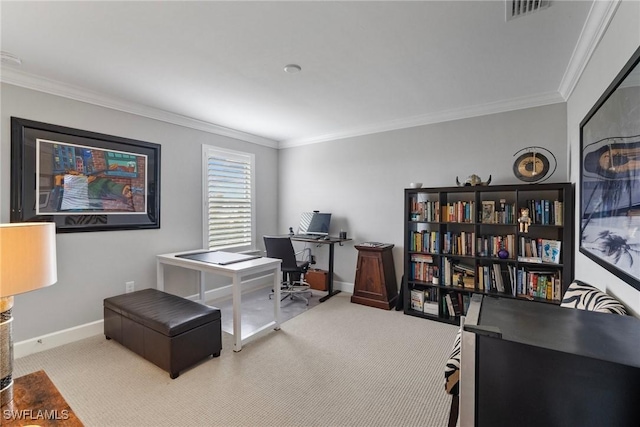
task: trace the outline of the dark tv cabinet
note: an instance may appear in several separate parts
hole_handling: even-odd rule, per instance
[[[574,189],[572,183],[547,183],[541,184],[445,187],[405,189],[404,200],[404,256],[403,305],[405,314],[459,325],[461,315],[466,313],[471,297],[475,294],[490,295],[549,304],[559,304],[564,293],[573,278],[574,226]],[[541,251],[543,242],[547,248],[560,245],[559,256],[554,261],[542,260]],[[521,208],[530,208],[528,230],[520,229]],[[534,245],[537,253],[531,253]]]
[[[461,362],[461,388],[460,401],[462,425],[487,426],[577,426],[585,427],[618,426],[640,426],[640,419],[637,396],[640,385],[640,354],[637,347],[640,342],[640,320],[635,317],[565,308],[550,304],[532,304],[522,300],[480,296],[479,309],[471,308],[463,327]]]

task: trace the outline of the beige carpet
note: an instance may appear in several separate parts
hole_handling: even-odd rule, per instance
[[[400,312],[382,310],[350,303],[349,295],[339,294],[319,306],[284,323],[280,331],[275,331],[247,345],[238,354],[232,351],[231,336],[223,332],[223,350],[220,358],[210,359],[184,372],[174,381],[168,374],[115,342],[107,340],[101,335],[15,360],[14,377],[44,369],[86,426],[439,426],[446,425],[451,397],[444,393],[443,369],[458,327],[404,315]]]

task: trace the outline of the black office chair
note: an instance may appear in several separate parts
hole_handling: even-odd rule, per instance
[[[310,265],[310,255],[308,260],[298,260],[296,256],[301,253],[310,252],[309,248],[296,254],[292,242],[288,236],[263,236],[267,255],[270,258],[277,258],[282,260],[281,269],[283,275],[281,289],[281,301],[289,297],[293,300],[295,298],[299,298],[309,305],[309,299],[312,295],[309,284],[303,279]],[[268,297],[271,299],[273,293]]]

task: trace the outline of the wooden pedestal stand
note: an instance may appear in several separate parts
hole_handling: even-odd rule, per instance
[[[393,244],[366,243],[361,245],[354,245],[358,252],[358,256],[353,296],[351,298],[351,302],[384,309],[390,309],[395,306],[398,295],[397,285],[392,253]]]

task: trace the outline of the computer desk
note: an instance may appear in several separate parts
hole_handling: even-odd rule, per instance
[[[351,241],[353,239],[347,238],[342,238],[329,236],[329,239],[322,238],[317,240],[303,237],[291,236],[291,241],[296,241],[321,245],[329,245],[329,254],[328,287],[328,294],[318,301],[323,302],[342,291],[338,290],[333,291],[334,260],[334,247],[337,242],[341,247],[343,242]]]
[[[280,330],[280,304],[281,260],[265,257],[253,259],[226,265],[221,265],[180,257],[184,255],[202,252],[207,249],[199,249],[190,251],[157,255],[157,289],[164,292],[164,266],[169,265],[232,278],[233,324],[233,352],[239,352],[244,344],[262,335],[272,329]],[[273,274],[273,284],[275,295],[273,320],[264,325],[257,330],[243,337],[241,325],[241,287],[245,277],[258,273]],[[205,282],[201,274],[199,286],[199,302],[205,304]]]

